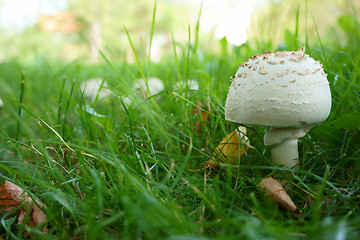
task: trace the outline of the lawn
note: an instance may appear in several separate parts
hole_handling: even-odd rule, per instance
[[[303,42],[288,38],[281,47],[263,43],[263,49],[250,42],[238,47],[228,48],[222,39],[223,52],[215,54],[194,43],[199,32],[190,28],[188,43],[173,42],[173,57],[153,64],[148,58],[139,58],[133,63],[121,62],[104,52],[100,63],[92,64],[80,60],[71,63],[49,62],[42,58],[30,65],[16,60],[0,63],[0,92],[4,105],[0,110],[0,184],[7,180],[16,184],[26,191],[30,197],[39,200],[47,217],[47,234],[42,231],[44,224],[31,227],[29,216],[19,225],[16,212],[20,207],[0,215],[0,239],[147,239],[358,239],[360,235],[360,171],[359,167],[360,151],[360,89],[359,22],[350,28],[345,22],[352,18],[346,15],[339,24],[347,38],[341,42],[322,38]],[[303,43],[306,48],[306,53],[322,63],[330,85],[332,97],[332,107],[330,115],[326,121],[316,126],[304,137],[299,139],[300,169],[290,169],[272,164],[270,150],[264,146],[263,137],[267,128],[259,126],[247,126],[247,135],[253,147],[232,164],[223,164],[217,169],[204,169],[204,164],[211,158],[222,161],[214,152],[221,140],[240,125],[226,120],[224,106],[232,76],[246,59],[253,55],[268,51],[300,49]],[[258,183],[266,177],[273,177],[282,182],[299,211],[295,214],[278,207],[259,190]],[[96,77],[102,79],[103,87],[112,90],[109,96],[91,101],[80,87],[85,80]],[[131,90],[134,84],[140,77],[147,80],[154,76],[162,80],[164,89],[154,94],[149,91],[142,93]],[[132,37],[130,32],[128,38],[130,42]]]

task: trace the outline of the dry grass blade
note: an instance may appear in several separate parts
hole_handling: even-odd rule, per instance
[[[280,182],[273,178],[269,177],[262,180],[259,184],[260,189],[270,198],[281,207],[295,213],[297,211],[297,207],[296,206],[283,187]]]

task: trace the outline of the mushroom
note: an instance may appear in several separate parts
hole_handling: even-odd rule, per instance
[[[101,86],[103,79],[101,78],[92,78],[83,82],[80,87],[82,92],[83,92],[84,96],[90,98],[91,102],[94,102],[97,96],[98,96],[98,99],[101,99],[111,95],[112,92],[108,87],[106,82],[104,82],[102,89]]]
[[[273,53],[269,52],[254,56],[245,61],[239,68],[236,74],[232,77],[232,81],[226,101],[225,108],[225,116],[226,120],[232,121],[243,124],[270,126],[264,137],[264,146],[271,147],[272,161],[290,168],[298,168],[298,138],[302,137],[313,127],[327,118],[330,112],[331,106],[331,94],[328,81],[320,63],[307,55],[304,47],[297,52],[291,51],[285,51]]]
[[[149,97],[148,94],[149,93],[152,95],[154,95],[164,90],[164,84],[162,80],[156,77],[151,77],[147,79],[147,83],[146,84],[146,80],[142,78],[137,79],[135,83],[133,88],[134,90],[139,92],[142,97],[145,98]],[[148,86],[148,90],[147,88]]]

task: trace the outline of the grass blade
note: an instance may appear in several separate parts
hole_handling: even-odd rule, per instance
[[[25,71],[22,71],[21,74],[20,95],[19,100],[20,104],[24,103],[23,102],[24,93],[25,85]],[[20,121],[22,110],[21,106],[19,104],[18,111],[18,116],[19,118],[17,122],[17,128],[16,137],[16,141],[18,141],[20,133],[21,125]]]
[[[150,33],[149,47],[147,67],[147,79],[149,79],[150,75],[151,57],[151,53],[152,43],[155,27],[155,22],[157,6],[157,0],[155,0],[154,3],[153,13],[152,17],[152,21]]]

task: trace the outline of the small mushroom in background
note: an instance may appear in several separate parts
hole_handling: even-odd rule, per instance
[[[123,96],[122,99],[123,103],[128,107],[136,101],[136,100],[141,99],[145,99],[162,91],[165,89],[164,84],[162,80],[156,77],[149,77],[151,78],[147,79],[147,85],[146,82],[143,78],[136,79],[134,86],[131,87],[131,91],[135,93],[132,95],[128,94],[127,96]]]
[[[4,105],[4,104],[1,98],[0,99],[0,107],[1,109]]]
[[[122,100],[126,106],[130,106],[137,96],[143,98],[147,98],[149,94],[153,95],[158,93],[164,90],[164,86],[163,81],[155,77],[151,77],[147,80],[148,90],[144,79],[137,79],[133,87],[129,88],[129,92],[133,92],[136,94],[131,95],[131,94],[120,96]],[[105,81],[103,85],[101,89],[100,89],[103,79],[101,78],[92,78],[85,81],[80,85],[81,90],[85,97],[89,98],[93,103],[98,95],[98,99],[102,99],[109,96],[113,93],[109,88]]]
[[[187,84],[185,81],[180,81],[176,83],[175,87],[177,88],[189,90],[199,90],[199,86],[196,80],[188,80]]]
[[[149,93],[152,95],[154,95],[164,90],[165,89],[164,84],[162,80],[156,77],[150,77],[147,81],[147,86],[145,80],[141,78],[136,80],[134,87],[133,86],[134,91],[138,91],[143,98],[149,97],[148,94]],[[148,90],[147,88],[148,85]]]
[[[296,52],[292,51],[285,51],[272,53],[270,52],[254,56],[245,61],[233,77],[225,105],[225,118],[230,121],[245,124],[270,126],[264,137],[264,144],[271,148],[272,156],[272,160],[276,163],[283,165],[289,168],[297,168],[299,163],[298,160],[298,138],[302,137],[313,127],[327,118],[330,112],[331,106],[331,94],[328,81],[320,63],[307,55],[304,48]]]
[[[83,91],[84,96],[90,98],[91,102],[94,102],[97,96],[98,96],[98,99],[101,99],[111,95],[112,91],[109,89],[108,88],[107,84],[105,81],[100,91],[101,84],[103,81],[103,79],[101,78],[92,78],[82,82],[80,86],[82,93]]]

